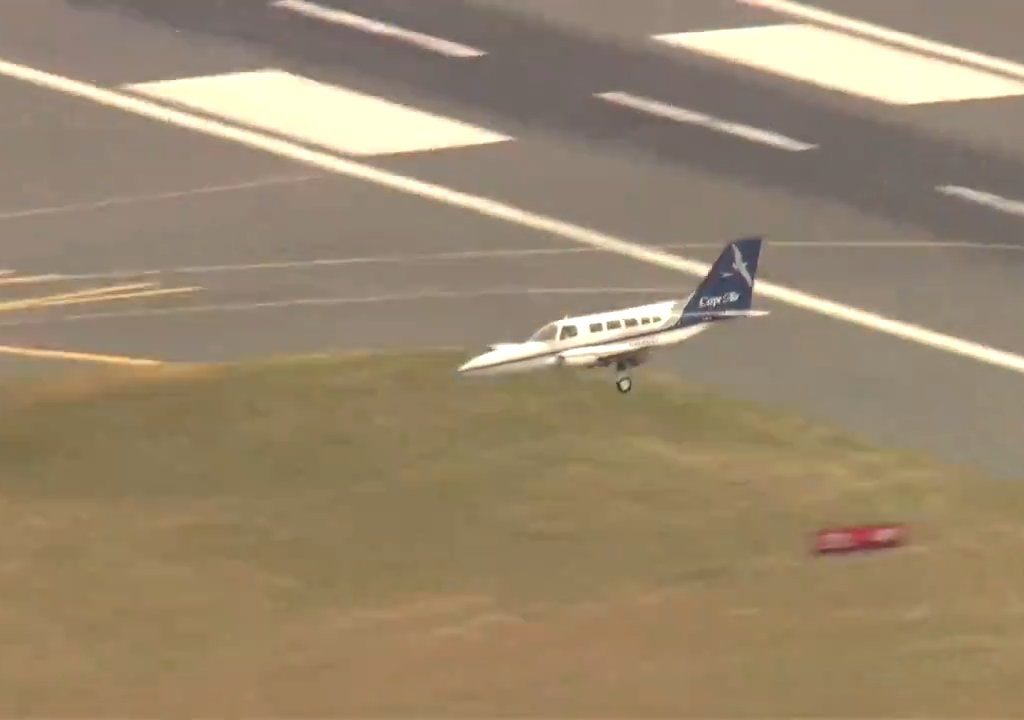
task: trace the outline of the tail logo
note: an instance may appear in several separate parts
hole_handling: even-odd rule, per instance
[[[745,261],[737,245],[733,244],[732,247],[734,258],[732,266],[732,270],[741,275],[749,287],[752,287],[753,281]],[[723,278],[732,276],[735,272],[728,272],[720,274]]]
[[[734,291],[730,291],[721,296],[705,296],[700,298],[698,306],[701,308],[715,308],[721,305],[725,305],[730,304],[739,300],[740,295]]]

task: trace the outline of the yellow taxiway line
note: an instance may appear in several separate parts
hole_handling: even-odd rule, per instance
[[[8,277],[0,280],[0,285],[41,283],[46,282],[52,282],[62,280],[64,276],[57,274],[47,274],[45,275],[35,275]],[[2,274],[9,275],[15,274],[9,271]]]
[[[4,302],[0,302],[0,312],[41,307],[55,306],[124,299],[131,299],[178,293],[193,292],[202,288],[196,287],[168,288],[146,290],[142,288],[154,288],[154,283],[136,283],[132,284],[94,288],[73,292]]]
[[[0,346],[0,354],[4,354],[35,358],[81,361],[126,366],[153,366],[164,365],[162,361],[151,359],[68,351],[9,346]]]
[[[137,283],[137,284],[101,287],[66,293],[8,301],[0,303],[0,311],[13,310],[59,303],[65,300],[86,297],[92,298],[113,292],[152,287],[151,283]]]
[[[192,292],[202,289],[198,287],[159,288],[153,283],[133,283],[90,288],[71,292],[0,302],[0,312],[86,303],[131,299]],[[9,355],[40,359],[50,359],[127,366],[158,366],[166,363],[154,359],[50,349],[0,345],[0,355]],[[40,283],[63,280],[61,275],[46,275],[3,277],[11,275],[14,271],[0,269],[0,285]]]
[[[128,299],[133,299],[194,292],[203,289],[197,285],[189,287],[162,288],[137,292],[112,293],[100,295],[94,295],[83,297],[69,297],[65,300],[56,300],[52,298],[48,301],[39,305],[40,307],[57,306],[94,302]],[[4,309],[0,304],[0,310]]]

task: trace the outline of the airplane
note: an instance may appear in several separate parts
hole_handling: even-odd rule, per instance
[[[718,321],[765,316],[769,311],[751,309],[754,285],[763,237],[747,237],[727,244],[698,287],[688,297],[598,313],[565,318],[544,325],[523,342],[502,342],[491,344],[485,352],[470,359],[458,368],[459,373],[467,375],[492,375],[557,367],[595,368],[613,366],[616,372],[616,386],[620,393],[627,393],[633,388],[629,370],[647,361],[653,349],[676,344],[694,337]]]

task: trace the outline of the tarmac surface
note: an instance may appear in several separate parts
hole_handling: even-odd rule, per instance
[[[652,41],[651,35],[796,23],[792,17],[730,1],[595,3],[588,0],[523,0],[318,2],[487,51],[482,57],[456,58],[256,0],[13,0],[0,7],[0,59],[109,88],[273,68],[452,118],[509,137],[507,141],[359,158],[368,164],[709,262],[731,238],[764,233],[761,278],[1013,353],[1024,353],[1021,216],[1010,200],[1024,200],[1024,95],[916,104],[882,103]],[[520,338],[560,315],[685,295],[697,279],[422,198],[418,198],[0,76],[0,116],[6,172],[0,182],[0,231],[4,239],[0,299],[3,346],[178,361],[200,361],[342,349],[456,345],[472,352],[486,342]],[[1024,456],[1024,375],[760,298],[771,318],[724,327],[661,355],[654,364],[732,395],[777,404],[881,440],[1019,478]],[[904,2],[816,2],[816,7],[1024,63],[1012,32],[1021,8],[1007,3]],[[697,124],[657,118],[595,97],[609,91],[626,92],[815,145],[799,153]],[[999,207],[936,190],[951,185],[1008,199]],[[11,353],[0,368],[23,372],[29,359]],[[67,357],[36,362],[62,368],[80,362]]]

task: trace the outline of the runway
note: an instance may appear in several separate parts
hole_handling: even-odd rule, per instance
[[[760,269],[766,281],[1012,353],[1023,353],[1020,222],[1012,200],[1022,200],[1024,92],[1009,72],[977,72],[928,86],[944,100],[886,102],[763,71],[655,38],[697,43],[690,31],[761,29],[796,23],[793,17],[737,2],[631,3],[595,11],[588,2],[322,2],[310,4],[16,0],[0,10],[2,60],[217,118],[284,138],[301,130],[298,145],[648,246],[707,263],[729,239],[758,232],[769,239]],[[689,275],[449,204],[404,193],[5,77],[0,77],[0,127],[9,140],[0,198],[5,267],[24,282],[0,286],[0,319],[5,345],[174,361],[199,361],[352,348],[459,346],[471,352],[489,341],[520,338],[556,316],[686,294],[697,281]],[[1017,439],[1024,415],[1022,374],[772,300],[758,300],[774,312],[768,320],[723,329],[663,355],[655,364],[735,396],[775,403],[893,444],[925,450],[1003,474],[1017,475],[1024,453]],[[1013,59],[1005,35],[987,25],[1012,26],[1014,10],[993,0],[984,4],[1003,23],[966,24],[959,34],[938,32],[963,14],[951,0],[921,23],[900,4],[819,3],[815,5]],[[294,112],[244,104],[239,78],[260,92],[294,93]],[[660,103],[667,115],[607,101],[611,91]],[[363,126],[355,109],[371,107],[366,95],[393,104],[372,106],[377,126]],[[865,79],[848,74],[828,78],[870,92]],[[921,88],[892,81],[885,92],[918,94]],[[746,44],[774,53],[770,32]],[[322,102],[336,103],[335,115],[316,117]],[[353,16],[387,22],[390,35]],[[483,53],[458,55],[451,44]]]

